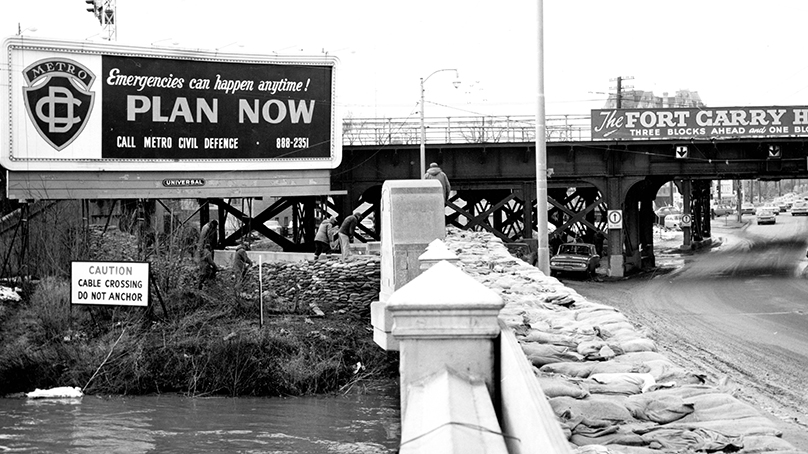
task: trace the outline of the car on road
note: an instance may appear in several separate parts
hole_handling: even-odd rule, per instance
[[[743,203],[741,207],[741,214],[755,214],[755,206],[751,203]]]
[[[672,214],[666,216],[664,220],[664,224],[665,228],[670,229],[676,230],[680,229],[681,225],[681,214]]]
[[[762,209],[766,209],[772,211],[772,212],[775,216],[779,215],[780,209],[778,206],[771,204],[766,204],[759,208],[758,209],[758,210],[762,208]]]
[[[756,212],[757,225],[768,224],[775,224],[776,220],[775,213],[771,209],[763,207],[765,208],[759,208]]]
[[[804,215],[808,215],[808,201],[802,200],[797,200],[792,204],[791,211],[791,216]]]
[[[550,267],[551,273],[564,272],[569,272],[584,273],[593,277],[600,263],[600,256],[596,253],[596,249],[593,244],[585,243],[564,243],[559,246],[557,254],[550,259]]]

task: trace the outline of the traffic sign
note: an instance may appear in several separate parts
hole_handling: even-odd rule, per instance
[[[689,153],[688,148],[688,147],[684,145],[679,145],[681,146],[676,146],[675,152],[675,156],[677,159],[681,159],[688,158]]]
[[[691,215],[687,214],[682,214],[680,223],[681,227],[690,227],[691,225],[692,220]]]
[[[622,210],[608,210],[607,215],[608,225],[608,229],[621,229],[623,220]]]

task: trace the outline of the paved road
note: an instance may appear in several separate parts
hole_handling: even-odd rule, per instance
[[[695,252],[661,251],[657,244],[658,263],[666,264],[653,273],[613,282],[590,282],[570,280],[564,282],[589,299],[617,307],[634,322],[651,330],[650,337],[658,342],[661,351],[675,362],[706,373],[717,382],[725,380],[738,398],[750,402],[780,422],[786,440],[799,449],[808,451],[808,278],[804,275],[808,242],[808,217],[793,217],[789,214],[780,214],[775,225],[756,225],[753,216],[746,228],[738,228],[737,224],[720,219],[713,222],[713,236],[725,240],[721,247]],[[662,247],[674,245],[667,241]]]

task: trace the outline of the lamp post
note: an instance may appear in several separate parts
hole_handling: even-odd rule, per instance
[[[19,22],[18,24],[18,31],[17,35],[20,36],[27,31],[36,32],[38,28],[34,27],[30,27],[25,29],[21,29],[21,26]]]
[[[543,22],[543,0],[537,0],[537,44],[538,66],[537,91],[536,122],[536,182],[538,243],[537,256],[537,267],[546,275],[550,275],[548,238],[547,225],[548,220],[547,209],[547,165],[545,111],[544,76],[544,45]]]
[[[445,71],[455,71],[457,80],[453,84],[456,88],[460,83],[457,69],[440,69],[433,72],[426,77],[420,79],[420,158],[420,173],[422,180],[426,172],[425,161],[425,145],[426,139],[425,132],[424,109],[425,100],[424,97],[424,84],[434,74]]]

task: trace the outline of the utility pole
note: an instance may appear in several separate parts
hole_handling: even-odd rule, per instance
[[[612,81],[616,81],[616,93],[615,98],[616,104],[616,108],[619,109],[623,108],[623,98],[622,94],[623,90],[623,81],[633,79],[633,77],[627,77],[619,76],[615,79],[609,79]]]

